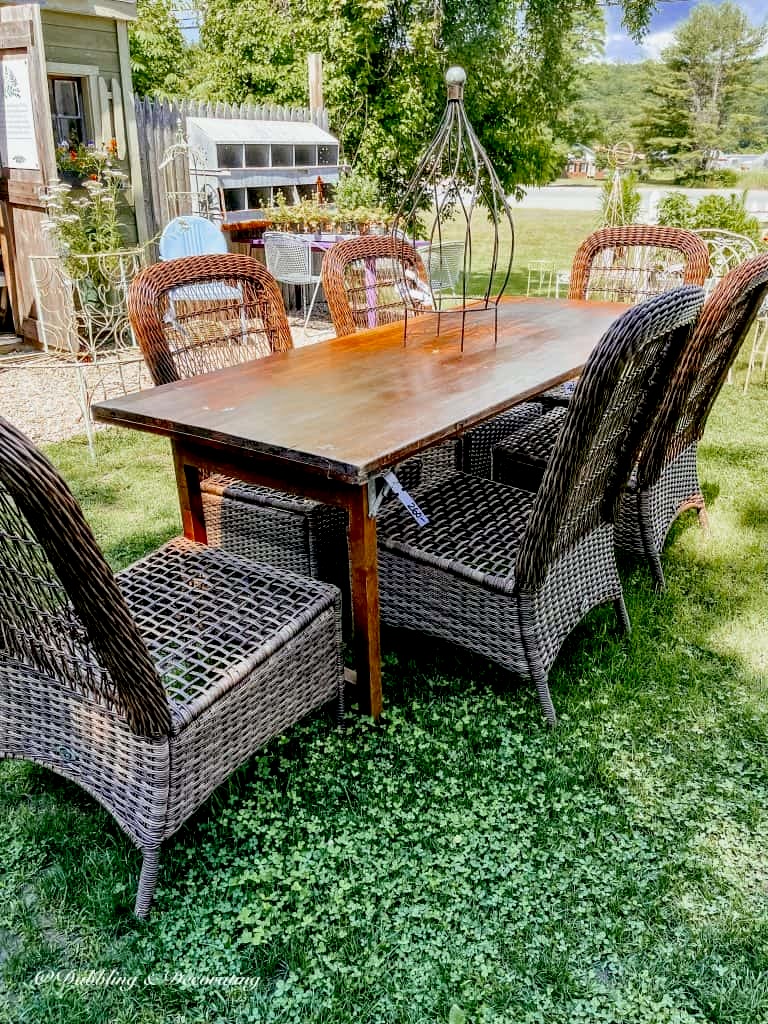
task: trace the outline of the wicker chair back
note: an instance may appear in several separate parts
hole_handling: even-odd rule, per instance
[[[404,239],[394,238],[390,235],[365,235],[338,242],[326,253],[322,267],[322,284],[336,333],[341,336],[403,319],[407,308],[409,313],[432,309],[433,299],[424,265],[415,248]]]
[[[664,401],[640,457],[637,472],[638,483],[641,487],[650,485],[659,477],[665,465],[702,437],[708,416],[740,348],[768,292],[768,252],[745,261],[726,275],[709,295],[699,323],[665,394]]]
[[[619,497],[634,462],[644,429],[656,412],[671,371],[693,329],[702,307],[704,293],[700,287],[686,286],[645,301],[622,315],[608,330],[588,360],[574,392],[536,498],[516,564],[516,583],[524,590],[542,585],[549,566],[591,531],[614,520]]]
[[[577,251],[570,275],[569,298],[635,303],[684,284],[703,285],[709,273],[709,253],[706,243],[693,232],[682,229],[649,225],[631,225],[602,228],[586,238]]]
[[[183,258],[155,264],[144,269],[133,280],[128,292],[127,303],[130,320],[155,384],[165,384],[292,348],[292,340],[281,292],[273,277],[261,263],[245,255],[219,254]]]
[[[63,479],[39,451],[10,423],[0,416],[0,663],[20,665],[38,672],[124,716],[133,732],[147,737],[167,734],[171,726],[167,698],[149,653],[116,582],[77,503]]]

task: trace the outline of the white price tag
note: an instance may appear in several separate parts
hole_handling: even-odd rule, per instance
[[[429,524],[429,519],[409,493],[403,488],[394,472],[390,471],[383,474],[384,479],[394,494],[419,526],[424,526]]]

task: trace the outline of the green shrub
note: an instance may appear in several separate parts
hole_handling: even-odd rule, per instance
[[[761,239],[762,232],[758,220],[747,212],[745,205],[746,193],[732,193],[728,196],[716,195],[705,196],[694,205],[688,197],[679,192],[671,192],[660,201],[658,209],[658,218],[661,225],[693,229],[714,228],[748,236],[758,243]]]

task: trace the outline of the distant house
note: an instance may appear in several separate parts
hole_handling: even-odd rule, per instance
[[[566,167],[566,177],[582,177],[593,178],[597,175],[596,155],[595,151],[589,147],[584,145],[575,145],[568,155]]]

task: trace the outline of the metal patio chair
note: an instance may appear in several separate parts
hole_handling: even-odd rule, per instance
[[[390,625],[421,631],[478,652],[534,683],[547,721],[554,725],[556,718],[548,683],[549,671],[566,636],[593,606],[612,600],[622,628],[630,629],[614,554],[613,530],[616,508],[648,420],[657,412],[666,375],[688,338],[701,310],[703,290],[686,286],[650,300],[622,315],[603,337],[589,359],[564,417],[564,423],[539,489],[534,493],[468,474],[457,474],[431,487],[419,488],[413,495],[431,522],[420,528],[405,510],[392,506],[379,519],[380,600],[383,620]]]
[[[278,283],[299,286],[302,293],[302,308],[307,311],[302,326],[303,338],[306,338],[306,329],[310,319],[321,283],[321,276],[313,272],[311,241],[303,237],[283,232],[265,232],[263,236],[265,258],[268,269]],[[305,291],[308,286],[314,286],[308,308],[307,308]]]
[[[696,509],[701,526],[707,526],[706,506],[698,476],[697,451],[712,406],[768,290],[768,253],[743,263],[723,279],[709,295],[700,320],[684,352],[679,366],[666,384],[663,403],[648,432],[622,497],[615,533],[617,547],[647,558],[656,584],[662,589],[665,584],[660,555],[672,523],[687,509]],[[565,421],[565,407],[549,409],[494,448],[492,476],[500,481],[534,491],[539,486]]]
[[[82,787],[105,807],[144,856],[134,911],[145,918],[153,899],[161,847],[239,765],[268,741],[329,700],[342,700],[340,594],[335,588],[182,539],[174,540],[113,576],[78,505],[61,476],[23,434],[0,417],[0,756],[38,762]]]
[[[128,293],[128,312],[155,385],[165,384],[290,349],[293,344],[280,290],[265,265],[245,255],[227,254],[174,260],[149,266],[134,279]],[[309,499],[277,491],[214,473],[200,480],[208,543],[262,562],[337,584],[348,596],[347,518],[344,511]]]

